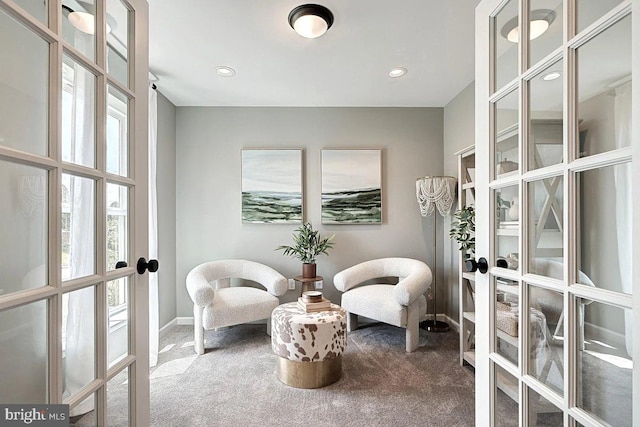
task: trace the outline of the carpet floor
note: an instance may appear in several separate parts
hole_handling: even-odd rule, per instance
[[[339,381],[322,389],[302,390],[283,385],[276,377],[277,356],[272,353],[269,339],[263,325],[244,325],[206,334],[207,353],[196,358],[192,346],[192,326],[178,326],[163,337],[159,365],[151,374],[151,425],[161,426],[357,426],[472,426],[474,422],[474,378],[472,369],[459,366],[458,335],[454,332],[435,334],[421,330],[420,348],[410,355],[404,351],[405,330],[377,323],[362,327],[348,336],[347,350],[343,357],[343,375]]]
[[[432,333],[420,329],[420,346],[415,353],[405,353],[405,330],[380,323],[365,324],[348,335],[347,349],[343,356],[343,374],[339,381],[324,388],[307,390],[290,387],[280,382],[276,376],[277,357],[270,349],[270,337],[265,334],[265,326],[250,324],[205,333],[206,354],[199,356],[193,352],[193,326],[174,326],[161,337],[159,363],[150,372],[151,402],[151,425],[160,427],[221,426],[229,427],[260,426],[306,427],[343,426],[474,426],[474,372],[471,367],[459,365],[458,336],[456,332]],[[630,401],[631,391],[630,368],[616,366],[603,360],[602,346],[587,341],[587,351],[584,355],[584,405],[613,425],[622,426],[630,425],[631,413]],[[127,374],[123,373],[110,380],[107,389],[107,417],[109,426],[128,426],[128,389]],[[496,408],[498,413],[496,426],[518,426],[518,405],[510,398],[498,390]],[[537,417],[531,420],[535,425],[561,426],[563,418],[560,412],[534,400],[529,409]],[[72,426],[95,426],[94,412],[72,419]],[[613,401],[597,393],[601,389],[616,396],[616,405],[606,405]]]
[[[151,401],[151,426],[217,426],[303,426],[307,427],[340,426],[474,426],[474,369],[459,366],[458,335],[454,332],[435,334],[420,329],[420,346],[415,353],[405,353],[405,330],[377,322],[363,326],[348,335],[347,349],[343,356],[343,375],[338,382],[320,389],[297,389],[281,383],[276,376],[277,357],[270,349],[270,337],[265,334],[265,325],[246,324],[218,331],[207,331],[205,335],[206,354],[197,357],[193,350],[193,326],[175,326],[164,334],[160,343],[159,363],[150,373]],[[125,374],[110,380],[108,390],[108,418],[110,426],[127,426],[127,383]],[[92,412],[73,420],[72,426],[96,425]]]

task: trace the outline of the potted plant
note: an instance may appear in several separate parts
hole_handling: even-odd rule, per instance
[[[468,206],[454,212],[454,220],[451,225],[450,233],[449,234],[451,239],[455,240],[460,245],[458,250],[465,251],[465,259],[473,256],[475,249],[475,211],[473,206]]]
[[[313,230],[312,223],[308,222],[297,228],[293,235],[294,245],[292,246],[282,245],[277,247],[276,250],[284,250],[283,254],[296,258],[303,262],[303,278],[310,278],[316,277],[316,266],[315,262],[317,257],[322,254],[328,255],[328,249],[334,248],[332,240],[335,235],[327,238],[322,238],[317,230]]]

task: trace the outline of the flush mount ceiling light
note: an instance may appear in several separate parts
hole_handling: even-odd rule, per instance
[[[290,13],[288,18],[290,26],[301,36],[307,38],[316,38],[322,35],[332,26],[334,18],[330,10],[321,5],[313,4],[306,4],[294,8]]]
[[[233,68],[226,66],[218,66],[217,68],[216,66],[216,71],[219,76],[226,77],[230,77],[235,76],[236,72]]]
[[[63,13],[67,18],[70,24],[80,31],[87,34],[94,35],[95,33],[95,8],[93,4],[78,0],[77,3],[86,10],[75,10],[66,5],[62,5]],[[116,26],[115,20],[109,15],[107,15],[106,31],[108,35]]]
[[[408,72],[406,68],[402,67],[397,67],[388,71],[388,76],[392,78],[396,78],[404,76],[407,72]]]
[[[560,77],[561,75],[561,73],[557,71],[553,71],[548,73],[547,73],[542,76],[542,80],[547,81],[551,81],[556,79]]]
[[[530,12],[530,23],[529,36],[530,40],[536,39],[544,33],[555,19],[556,15],[554,11],[546,9],[538,9]],[[500,34],[509,41],[513,43],[518,43],[519,36],[518,17],[516,16],[507,22],[503,27]]]

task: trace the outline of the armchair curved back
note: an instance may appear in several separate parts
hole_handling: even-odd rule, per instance
[[[555,260],[543,258],[538,258],[533,260],[532,264],[530,269],[532,273],[549,277],[560,280],[563,280],[564,267],[563,263]],[[578,273],[578,282],[587,286],[595,287],[595,285],[589,277],[584,272],[580,271]]]
[[[204,305],[203,303],[211,300],[215,291],[210,282],[219,280],[232,278],[248,280],[258,283],[264,287],[271,294],[275,296],[281,296],[288,290],[288,283],[287,279],[271,267],[253,261],[237,260],[222,260],[206,262],[197,266],[191,270],[186,279],[186,287],[193,301],[198,305]]]
[[[406,258],[382,258],[363,262],[338,273],[334,277],[334,286],[340,291],[345,292],[369,280],[385,277],[398,277],[399,281],[394,290],[394,295],[398,303],[402,305],[408,305],[420,295],[424,294],[432,280],[432,274],[430,268],[423,262],[418,260]]]

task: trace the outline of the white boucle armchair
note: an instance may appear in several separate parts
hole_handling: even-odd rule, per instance
[[[419,323],[426,314],[427,303],[424,295],[432,280],[432,274],[430,268],[424,263],[415,259],[401,258],[384,258],[364,262],[337,273],[334,277],[334,285],[338,290],[343,292],[341,305],[349,314],[347,320],[347,326],[348,332],[357,329],[357,316],[359,315],[396,326],[406,328],[406,352],[412,352],[417,349],[419,342]],[[363,282],[386,277],[398,277],[398,284],[368,284],[360,286]]]
[[[244,260],[220,260],[204,263],[191,270],[186,279],[186,286],[189,294],[194,303],[194,348],[197,354],[204,354],[204,330],[208,330],[260,320],[267,319],[267,335],[271,332],[270,320],[273,309],[279,305],[279,296],[283,295],[288,289],[288,283],[287,279],[271,267],[255,262]],[[266,290],[245,286],[230,286],[230,279],[241,279],[253,281],[263,286]]]

